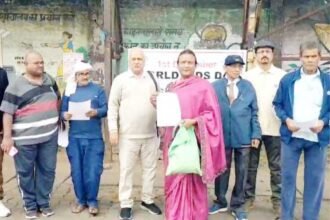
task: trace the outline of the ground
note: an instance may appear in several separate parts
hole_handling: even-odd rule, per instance
[[[119,169],[117,155],[113,156],[113,161],[108,164],[109,156],[107,156],[105,166],[106,168],[103,173],[101,183],[99,195],[100,205],[100,214],[96,217],[90,216],[87,211],[80,214],[71,214],[70,207],[74,200],[74,194],[70,177],[70,169],[65,150],[60,149],[58,155],[57,171],[52,198],[52,206],[56,214],[48,219],[54,220],[61,220],[74,219],[85,220],[93,218],[98,219],[117,220],[119,214],[118,191],[118,187]],[[269,177],[266,158],[263,153],[261,164],[258,175],[257,195],[255,208],[249,214],[249,220],[273,220],[274,216],[271,211]],[[20,195],[17,188],[14,165],[11,157],[5,155],[5,160],[3,165],[4,171],[4,182],[5,197],[4,201],[12,211],[12,215],[6,219],[11,220],[24,219],[24,212]],[[141,188],[140,171],[140,167],[137,166],[135,178],[134,193],[134,197],[136,201],[134,208],[134,220],[159,220],[164,219],[164,216],[154,216],[140,209],[139,204],[139,197]],[[321,213],[320,220],[328,220],[329,218],[326,214],[330,212],[330,169],[328,166],[325,184],[325,190]],[[163,176],[162,161],[159,160],[156,183],[155,182],[156,203],[160,205],[163,209],[164,202],[163,191]],[[298,174],[296,215],[297,219],[301,219],[302,201],[303,184],[302,180],[303,176],[302,170],[303,166],[303,162],[301,162]],[[234,218],[228,213],[222,213],[209,216],[209,220],[231,220]],[[213,197],[213,186],[209,185],[209,199],[211,204]],[[47,219],[44,217],[40,216],[40,219]],[[232,178],[230,186],[233,186]],[[230,187],[229,192],[232,192]]]

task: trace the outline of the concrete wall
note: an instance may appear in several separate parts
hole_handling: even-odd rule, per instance
[[[100,4],[98,8],[58,5],[54,3],[50,6],[34,6],[0,7],[0,29],[7,29],[11,33],[3,39],[3,56],[5,65],[14,67],[17,73],[24,71],[23,58],[26,51],[32,49],[39,50],[45,57],[46,71],[57,77],[61,71],[62,54],[71,51],[63,45],[64,39],[63,32],[68,32],[73,35],[71,39],[74,52],[82,52],[86,59],[90,59],[97,71],[94,79],[102,84],[104,80],[103,72],[104,66],[103,62],[105,33],[102,29],[103,23],[102,8]],[[127,49],[136,46],[144,48],[170,48],[181,49],[185,48],[200,49],[238,49],[242,38],[242,23],[243,9],[236,3],[236,8],[226,7],[200,7],[201,5],[185,7],[168,7],[165,3],[161,6],[155,6],[151,4],[131,8],[129,2],[121,1],[121,17],[124,52],[119,63],[119,72],[127,70]],[[289,71],[299,65],[299,55],[298,51],[299,45],[303,40],[318,39],[323,43],[324,64],[329,58],[328,52],[330,47],[330,27],[326,16],[322,12],[280,31],[281,37],[283,68]],[[303,5],[288,5],[284,13],[286,23],[296,19],[317,7],[310,2]],[[258,37],[273,29],[277,13],[269,10],[263,10]],[[328,69],[328,63],[323,68]]]

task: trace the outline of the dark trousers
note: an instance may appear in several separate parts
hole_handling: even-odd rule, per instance
[[[2,167],[4,152],[3,153],[2,149],[0,149],[0,200],[2,200],[4,196],[3,185],[3,176]],[[0,143],[2,143],[3,136],[4,135],[0,134]]]
[[[52,190],[55,177],[55,172],[58,146],[57,145],[57,133],[52,136],[52,138],[45,142],[37,144],[16,146],[19,152],[14,156],[15,165],[17,174],[17,179],[20,192],[22,197],[23,197],[25,210],[34,210],[50,207],[50,197]]]
[[[104,143],[102,139],[97,139],[75,138],[69,137],[69,145],[67,149],[67,154],[70,162],[71,168],[71,176],[77,201],[80,205],[87,205],[90,207],[98,207],[98,203],[97,198],[99,190],[100,182],[101,175],[103,170],[104,148]]]
[[[249,155],[250,147],[245,147],[243,148],[236,148],[234,149],[230,148],[226,148],[226,152],[227,170],[221,175],[215,179],[215,194],[217,198],[216,202],[223,206],[227,206],[226,194],[228,189],[232,157],[234,151],[235,173],[235,184],[232,193],[230,204],[230,208],[233,210],[243,208],[245,201],[244,191],[245,187],[248,170],[247,165],[248,167]]]
[[[250,155],[248,173],[247,181],[245,191],[245,195],[246,199],[250,199],[255,200],[255,194],[257,173],[259,163],[261,147],[262,143],[264,144],[268,161],[268,166],[270,170],[270,182],[271,186],[272,194],[271,198],[273,203],[279,203],[281,194],[281,173],[280,158],[281,146],[280,137],[274,136],[268,136],[264,135],[260,144],[259,148],[251,148]]]

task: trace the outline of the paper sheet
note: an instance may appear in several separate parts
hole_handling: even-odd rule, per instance
[[[295,122],[295,125],[300,128],[300,130],[304,131],[308,130],[306,131],[310,131],[310,128],[316,125],[316,121],[314,120],[310,121],[302,122]]]
[[[69,105],[68,112],[73,115],[72,116],[70,120],[90,120],[90,118],[86,116],[86,113],[91,110],[91,100],[86,100],[88,101],[80,102],[69,102]]]
[[[181,111],[178,96],[174,93],[160,93],[157,97],[157,126],[162,127],[176,126],[180,123],[181,119]]]
[[[63,130],[61,129],[59,129],[58,134],[58,145],[65,148],[66,147],[68,146],[69,139],[68,135],[69,137],[68,132],[69,134],[69,129],[67,126],[67,128]]]

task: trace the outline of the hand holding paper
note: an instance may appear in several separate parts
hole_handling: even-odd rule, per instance
[[[176,126],[180,124],[181,118],[181,112],[179,100],[176,94],[174,93],[170,93],[166,92],[168,93],[159,93],[157,97],[157,102],[156,107],[157,105],[157,126],[162,127]]]
[[[90,117],[89,117],[85,114],[91,110],[91,100],[86,100],[88,101],[80,102],[69,102],[69,107],[68,112],[73,115],[72,116],[70,120],[90,120]]]

